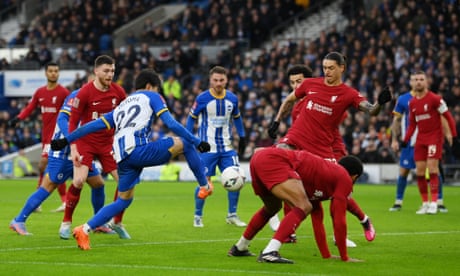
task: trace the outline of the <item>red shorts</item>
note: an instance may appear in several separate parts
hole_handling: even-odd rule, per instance
[[[112,171],[117,169],[117,165],[115,160],[113,156],[112,142],[104,144],[93,144],[87,143],[83,140],[77,140],[76,143],[78,151],[81,155],[82,159],[81,163],[91,169],[93,160],[96,159],[101,163],[103,172],[108,173]]]
[[[279,156],[281,155],[271,154],[270,150],[255,151],[256,152],[251,159],[250,164],[250,171],[252,179],[252,184],[255,194],[261,196],[269,194],[273,187],[289,179],[300,179],[300,177],[293,168],[289,159],[289,150],[280,149],[286,151],[286,155]]]
[[[417,161],[425,161],[428,159],[436,159],[440,160],[442,158],[443,144],[444,143],[435,143],[437,144],[424,145],[420,145],[416,144],[414,147],[414,160]]]

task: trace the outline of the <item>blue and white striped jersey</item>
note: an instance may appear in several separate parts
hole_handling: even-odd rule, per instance
[[[397,102],[393,111],[393,114],[397,116],[401,116],[401,139],[405,137],[406,132],[408,128],[409,122],[409,103],[413,96],[411,92],[408,92],[403,94],[398,97]],[[410,143],[411,146],[414,146],[418,131],[417,128],[416,130],[411,138]]]
[[[73,132],[67,136],[68,141],[71,142],[87,134],[103,129],[115,129],[114,139],[113,144],[114,156],[117,163],[129,156],[136,147],[144,145],[151,142],[151,128],[153,120],[158,116],[166,126],[176,134],[185,139],[196,146],[202,141],[195,137],[173,118],[167,107],[165,100],[161,95],[155,92],[145,91],[139,91],[130,95],[124,100],[111,112],[98,119],[88,123]]]
[[[236,95],[229,90],[225,90],[224,95],[220,96],[215,95],[208,89],[197,96],[194,104],[191,109],[187,123],[187,129],[192,132],[193,132],[195,120],[199,121],[198,135],[201,140],[206,141],[212,146],[210,152],[225,152],[233,149],[232,142],[233,138],[232,134],[232,130],[234,119],[239,136],[244,137],[245,135],[240,112],[238,106],[238,99]]]

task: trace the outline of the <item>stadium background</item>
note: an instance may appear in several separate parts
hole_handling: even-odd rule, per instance
[[[6,128],[6,122],[17,114],[27,103],[28,97],[15,97],[7,94],[4,75],[13,73],[28,76],[31,71],[43,76],[42,66],[51,59],[61,65],[61,71],[76,70],[75,78],[66,85],[71,91],[85,82],[85,72],[90,71],[95,55],[108,54],[116,58],[116,81],[129,92],[133,92],[133,79],[142,68],[153,68],[163,75],[165,82],[164,93],[172,86],[180,91],[180,96],[166,95],[171,111],[180,122],[184,123],[195,96],[207,86],[207,73],[210,67],[217,64],[225,66],[230,72],[228,88],[238,95],[246,129],[248,146],[242,161],[249,160],[255,147],[270,145],[274,141],[267,136],[266,130],[284,97],[289,91],[285,72],[290,65],[300,63],[308,64],[317,76],[321,76],[321,59],[327,52],[338,51],[347,56],[348,62],[345,82],[359,90],[372,101],[385,84],[392,86],[396,96],[409,90],[408,81],[409,72],[422,69],[427,73],[431,89],[444,97],[457,122],[460,122],[460,40],[458,35],[460,6],[457,0],[417,1],[388,0],[380,1],[307,1],[256,0],[252,1],[106,1],[66,1],[7,0],[0,3],[0,76],[0,157],[13,153],[22,145],[31,146],[40,142],[41,117],[37,113],[15,130]],[[340,128],[349,153],[357,155],[367,164],[396,164],[397,156],[389,146],[393,103],[387,105],[379,116],[371,118],[353,110]],[[443,162],[450,181],[455,182],[459,173],[457,161],[446,147]],[[158,123],[152,138],[156,139],[167,133]],[[287,120],[280,126],[281,134],[289,127],[291,121]],[[34,93],[31,88],[23,93]]]

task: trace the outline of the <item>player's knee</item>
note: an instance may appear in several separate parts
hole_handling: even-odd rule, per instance
[[[310,214],[313,208],[311,202],[307,199],[308,200],[302,201],[300,202],[298,207],[307,215]]]

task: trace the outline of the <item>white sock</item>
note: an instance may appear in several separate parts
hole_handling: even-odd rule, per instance
[[[396,201],[395,199],[395,204],[402,205],[403,201],[404,200],[401,200],[397,199]]]
[[[360,221],[362,225],[364,223],[368,220],[368,217],[369,216],[365,215],[364,219]]]
[[[89,234],[92,230],[88,224],[86,222],[83,226],[83,229],[86,234]]]
[[[280,223],[280,221],[277,213],[275,216],[274,214],[274,216],[270,218],[269,223],[270,227],[273,231],[277,231]]]
[[[248,250],[248,247],[250,243],[250,240],[247,239],[242,236],[241,237],[237,243],[236,244],[237,249],[241,251]]]
[[[271,239],[269,243],[265,249],[264,249],[262,253],[264,254],[267,253],[274,251],[276,251],[278,252],[280,248],[282,243],[279,241],[275,239]]]
[[[438,205],[445,205],[443,203],[443,199],[438,199],[437,202]]]

